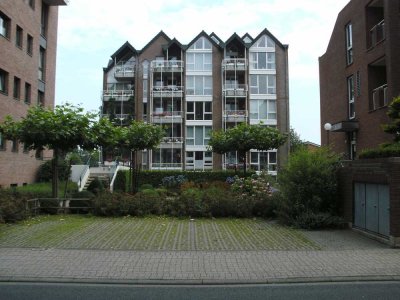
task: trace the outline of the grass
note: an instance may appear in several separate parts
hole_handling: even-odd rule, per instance
[[[19,192],[23,194],[28,194],[33,196],[34,197],[51,197],[52,195],[52,186],[51,182],[43,182],[39,183],[35,183],[24,186],[18,187],[15,189]],[[63,198],[65,186],[65,182],[59,182],[58,187],[58,195]],[[74,192],[78,190],[76,183],[70,182],[68,182],[67,189],[68,192]]]
[[[0,224],[0,247],[28,247],[70,249],[104,249],[127,250],[187,250],[202,250],[206,251],[225,250],[319,250],[319,246],[307,238],[301,231],[259,219],[198,219],[194,220],[163,217],[144,217],[104,218],[89,216],[65,215],[56,215],[54,216],[38,216],[13,225]]]

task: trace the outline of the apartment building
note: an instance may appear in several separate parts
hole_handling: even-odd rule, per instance
[[[55,95],[55,76],[58,12],[58,6],[67,4],[67,0],[1,0],[0,6],[0,121],[4,120],[5,116],[10,115],[17,119],[23,117],[31,106],[38,105],[53,107]],[[37,170],[41,163],[43,156],[48,156],[52,153],[28,151],[17,141],[7,141],[0,135],[0,187],[16,186],[34,182]]]
[[[383,132],[381,125],[389,122],[387,115],[387,106],[393,98],[400,95],[400,0],[351,0],[339,14],[326,52],[319,60],[320,72],[321,135],[322,145],[330,145],[337,153],[341,153],[347,159],[355,159],[360,151],[367,148],[374,148],[383,143],[392,141],[392,136]]]
[[[166,135],[157,149],[141,153],[137,159],[145,169],[163,169],[196,170],[241,168],[242,162],[235,152],[222,156],[210,152],[207,146],[211,130],[227,129],[243,122],[276,127],[283,132],[289,132],[288,56],[288,46],[281,43],[266,29],[253,39],[248,33],[241,37],[235,33],[225,43],[214,33],[208,34],[203,31],[187,44],[183,45],[175,38],[171,39],[162,31],[140,50],[135,49],[128,41],[112,55],[107,67],[103,69],[102,115],[110,118],[123,127],[134,119],[161,125],[166,129]],[[279,166],[287,160],[289,146],[285,144],[280,149],[266,152],[252,151],[248,154],[247,161],[250,167],[256,170],[266,170],[275,175]]]

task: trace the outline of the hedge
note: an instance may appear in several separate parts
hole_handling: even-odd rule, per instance
[[[364,150],[360,153],[359,158],[363,159],[378,158],[396,157],[400,157],[400,143],[394,143],[396,144],[385,145],[375,149],[368,149]]]
[[[169,170],[145,170],[140,172],[139,177],[139,181],[138,186],[141,186],[145,184],[149,184],[156,188],[162,184],[162,179],[166,177],[173,176],[177,176],[182,175],[186,177],[188,181],[192,181],[197,183],[208,182],[221,181],[225,182],[228,177],[232,177],[236,175],[243,177],[249,177],[253,175],[255,171],[247,171],[245,176],[243,172],[227,171],[191,171]],[[119,170],[116,179],[114,183],[114,187],[117,186],[119,191],[122,191],[122,187],[126,185],[122,182],[124,179],[129,182],[129,170]],[[118,174],[120,173],[125,174],[125,177]]]

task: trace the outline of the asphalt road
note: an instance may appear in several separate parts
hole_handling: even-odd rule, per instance
[[[187,299],[193,300],[200,299],[228,299],[233,300],[238,299],[242,300],[267,299],[305,299],[309,300],[318,299],[349,299],[354,300],[361,299],[366,300],[400,299],[400,282],[378,282],[317,283],[254,285],[227,285],[193,286],[185,285],[181,286],[165,285],[140,285],[102,284],[58,283],[16,283],[4,282],[0,283],[0,300],[18,300],[25,299],[34,300],[38,299],[43,300],[50,299],[54,300],[63,299],[83,299],[87,300],[118,299],[172,299],[176,300]]]

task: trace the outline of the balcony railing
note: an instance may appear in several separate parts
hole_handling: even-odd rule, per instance
[[[377,44],[385,39],[385,20],[383,20],[376,25],[370,30],[370,47],[375,47]]]
[[[124,119],[122,120],[127,119],[128,119],[128,118],[133,115],[129,114],[114,114],[114,117],[117,119],[121,119],[119,120]],[[110,117],[110,114],[103,114],[102,117],[106,117],[106,118]]]
[[[184,64],[183,61],[173,60],[174,61],[164,60],[157,60],[151,62],[151,70],[154,72],[182,72]]]
[[[151,166],[152,169],[182,169],[183,164],[181,163],[152,163]]]
[[[135,68],[134,64],[120,64],[115,67],[114,77],[117,78],[128,78],[130,79],[134,77],[135,73]]]
[[[387,84],[385,84],[377,88],[372,91],[372,102],[373,106],[372,109],[374,110],[388,105],[387,86],[388,88]]]
[[[152,122],[171,123],[180,123],[182,122],[182,118],[183,112],[181,111],[159,111],[155,110],[157,111],[153,111],[152,116]]]
[[[115,101],[128,101],[132,99],[133,96],[134,98],[134,90],[103,90],[103,101],[109,101],[112,99]]]
[[[225,84],[223,87],[223,91],[227,97],[246,97],[248,89],[248,86],[245,84]]]
[[[222,61],[222,66],[223,70],[229,71],[232,70],[246,70],[247,66],[247,59],[239,58],[234,59],[232,58],[227,58]]]
[[[152,93],[153,97],[171,98],[174,97],[183,97],[183,86],[169,85],[167,86],[154,86],[152,90]]]
[[[225,110],[224,113],[224,117],[226,122],[243,122],[247,120],[248,115],[248,111],[246,110]]]
[[[183,137],[163,137],[161,143],[165,143],[169,144],[173,143],[182,144],[183,142]]]

